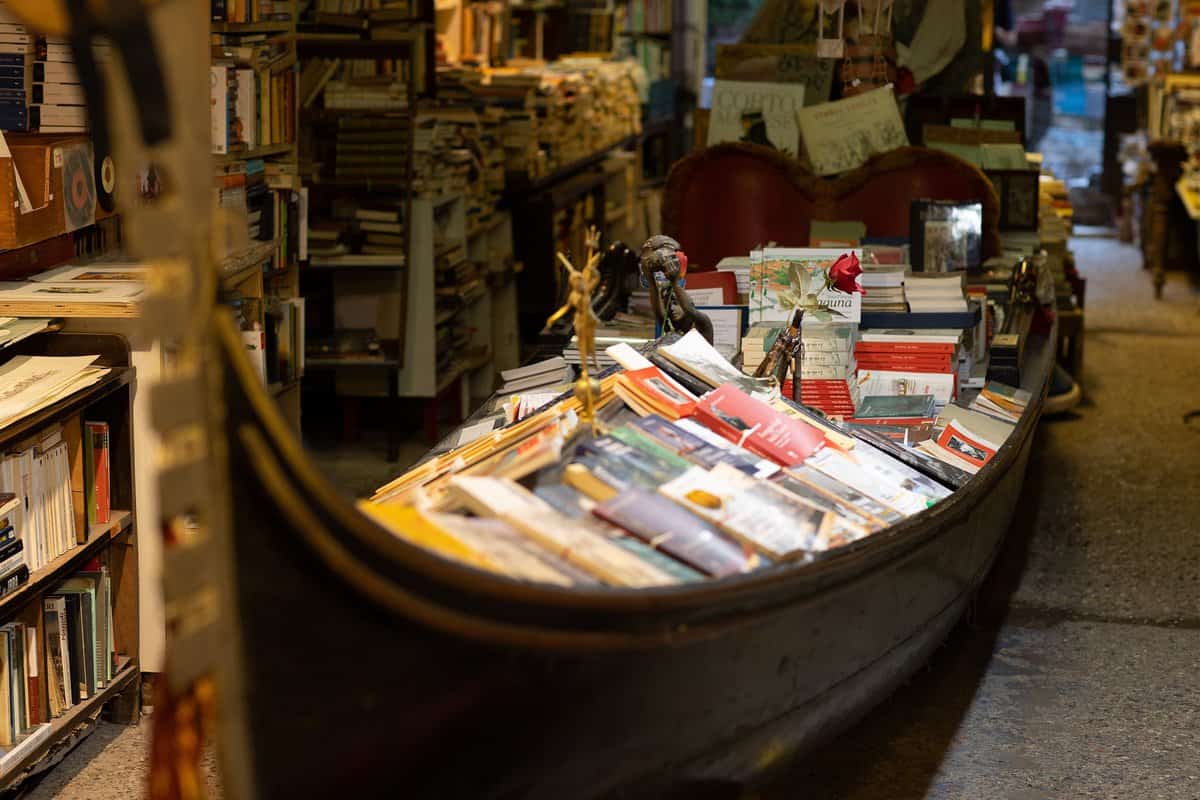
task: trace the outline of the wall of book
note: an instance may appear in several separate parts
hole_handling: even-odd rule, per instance
[[[5,384],[25,386],[6,402],[0,445],[5,455],[0,460],[0,789],[12,789],[49,763],[42,758],[65,737],[87,735],[100,708],[122,693],[127,700],[118,716],[127,722],[137,719],[139,633],[137,547],[134,525],[131,420],[132,368],[99,366],[98,355],[15,355],[0,367]],[[14,348],[22,352],[67,351],[100,343],[101,337],[49,333]],[[65,337],[73,343],[59,350],[56,337]]]
[[[212,62],[210,70],[212,149],[216,162],[215,186],[222,300],[236,313],[251,361],[295,428],[300,428],[300,378],[303,373],[305,300],[300,294],[298,267],[306,244],[306,193],[300,182],[297,161],[299,69],[295,42],[296,4],[291,0],[260,3],[243,0],[212,0]]]

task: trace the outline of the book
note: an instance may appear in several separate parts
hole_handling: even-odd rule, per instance
[[[929,395],[934,397],[939,406],[950,403],[956,395],[956,375],[952,373],[942,373],[863,369],[859,371],[858,382],[863,396]]]
[[[74,704],[71,684],[71,667],[67,623],[66,599],[62,596],[52,595],[43,599],[46,649],[46,670],[50,692],[51,713],[53,717],[61,716]]]
[[[654,543],[631,536],[623,529],[610,524],[594,513],[597,506],[596,502],[566,485],[557,484],[536,487],[535,494],[578,525],[598,530],[616,544],[675,578],[680,582],[685,583],[701,580],[705,577],[702,573],[667,554],[665,548],[657,550]]]
[[[693,329],[672,344],[659,347],[657,353],[712,389],[723,384],[732,384],[747,393],[771,391],[774,380],[752,378],[742,373],[709,344],[697,330]]]
[[[107,422],[93,421],[85,421],[85,453],[91,451],[91,470],[85,475],[86,495],[91,498],[88,510],[88,523],[108,524],[111,519],[111,469],[109,451],[109,426]]]
[[[753,562],[740,546],[702,520],[666,498],[649,491],[634,489],[594,506],[593,512],[597,517],[630,533],[654,548],[706,575],[720,577],[743,573],[752,568]]]
[[[730,467],[720,465],[710,471],[696,466],[678,478],[659,487],[660,492],[689,511],[712,522],[743,543],[774,560],[785,561],[808,558],[813,551],[826,549],[835,515],[782,491],[767,483],[755,480]]]
[[[883,505],[905,516],[920,512],[928,506],[926,499],[903,485],[903,480],[882,476],[847,454],[832,448],[825,448],[808,459],[805,464]]]
[[[500,520],[467,518],[459,515],[420,511],[413,507],[365,502],[359,502],[359,509],[398,537],[448,559],[480,569],[522,580],[568,586],[575,582],[529,546],[529,542]]]
[[[931,419],[936,416],[936,399],[931,395],[868,395],[863,397],[856,411],[856,420],[879,419],[895,420],[900,419],[918,420]]]
[[[518,531],[551,552],[586,571],[606,583],[621,586],[650,586],[676,583],[673,577],[602,537],[574,526],[552,507],[518,484],[506,479],[466,476],[455,476],[450,479],[449,493],[475,514],[501,519]]]
[[[666,448],[692,463],[710,469],[720,463],[726,463],[751,477],[758,477],[762,469],[763,460],[741,449],[716,446],[689,432],[684,428],[656,415],[649,415],[630,422],[631,426]],[[771,464],[771,472],[776,468]]]
[[[794,470],[781,470],[769,479],[776,486],[800,498],[810,504],[838,515],[838,523],[844,527],[846,531],[859,538],[884,528],[888,523],[881,519],[872,515],[838,495],[819,488],[813,482],[804,480]]]
[[[917,200],[912,202],[910,209],[910,238],[912,250],[912,265],[914,270],[926,272],[947,272],[977,268],[980,264],[980,246],[982,235],[982,203],[977,201],[965,203],[931,200]],[[906,294],[911,286],[910,281],[906,286]]]
[[[751,324],[772,323],[787,325],[804,295],[814,294],[818,305],[837,323],[859,323],[862,311],[862,295],[826,286],[825,275],[829,267],[843,255],[853,255],[861,260],[862,252],[860,248],[764,248],[751,268],[749,302]],[[805,326],[822,325],[815,315],[806,315]]]
[[[969,429],[962,423],[956,420],[947,424],[937,440],[937,445],[970,464],[977,470],[987,464],[995,455],[1002,443],[992,442]]]
[[[727,451],[740,462],[747,459],[753,464],[754,472],[750,473],[741,464],[730,461],[726,462],[758,478],[765,478],[775,473],[780,469],[779,465],[769,459],[759,456],[732,442],[693,419],[682,419],[672,423],[691,436],[717,448]]]
[[[696,396],[654,366],[642,369],[622,372],[617,377],[615,392],[628,405],[641,415],[658,414],[669,419],[677,419],[689,416],[694,412],[697,399]]]
[[[820,431],[794,418],[777,411],[768,404],[750,397],[732,385],[725,385],[708,394],[697,404],[695,418],[723,437],[783,466],[801,463],[824,444],[824,438]]]

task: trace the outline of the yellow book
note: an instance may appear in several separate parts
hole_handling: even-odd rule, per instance
[[[362,512],[399,537],[415,545],[431,551],[446,558],[493,572],[501,571],[488,555],[471,547],[431,522],[413,507],[360,501],[357,505]]]

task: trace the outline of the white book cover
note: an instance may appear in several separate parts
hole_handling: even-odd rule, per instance
[[[6,420],[22,413],[46,397],[52,395],[64,384],[68,383],[94,362],[98,356],[59,357],[37,356],[16,356],[0,368],[0,420]]]
[[[229,122],[228,115],[228,104],[227,67],[213,64],[210,68],[210,109],[212,153],[217,154],[225,154],[229,152],[228,129]]]
[[[863,369],[858,371],[858,385],[863,396],[928,395],[933,395],[937,404],[943,406],[951,402],[954,396],[955,386],[955,375],[951,373],[930,373]]]
[[[256,96],[255,73],[253,69],[245,68],[236,69],[237,91],[235,113],[235,132],[239,139],[252,149],[260,146],[256,122]]]
[[[805,84],[799,83],[777,83],[750,81],[718,80],[714,81],[708,133],[706,144],[710,146],[725,142],[747,142],[769,147],[796,157],[799,153],[800,132],[797,115],[804,103]]]
[[[843,255],[852,254],[861,261],[861,248],[766,248],[751,266],[749,300],[750,324],[773,322],[783,324],[790,322],[794,310],[803,304],[814,304],[823,311],[805,316],[805,325],[818,322],[818,318],[828,314],[829,319],[821,322],[856,323],[861,321],[862,294],[853,292],[842,292],[826,285],[825,274],[835,261]]]

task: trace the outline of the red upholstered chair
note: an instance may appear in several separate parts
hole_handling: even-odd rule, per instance
[[[909,237],[909,206],[913,200],[932,199],[958,201],[980,200],[983,204],[983,257],[999,253],[999,201],[990,180],[972,164],[939,150],[908,146],[872,157],[859,169],[831,179],[815,176],[797,160],[768,148],[741,143],[719,145],[693,152],[675,164],[668,177],[662,204],[662,231],[679,241],[689,260],[689,269],[710,270],[725,256],[743,256],[755,247],[773,241],[780,246],[807,246],[810,220],[858,220],[864,222],[870,236]]]

